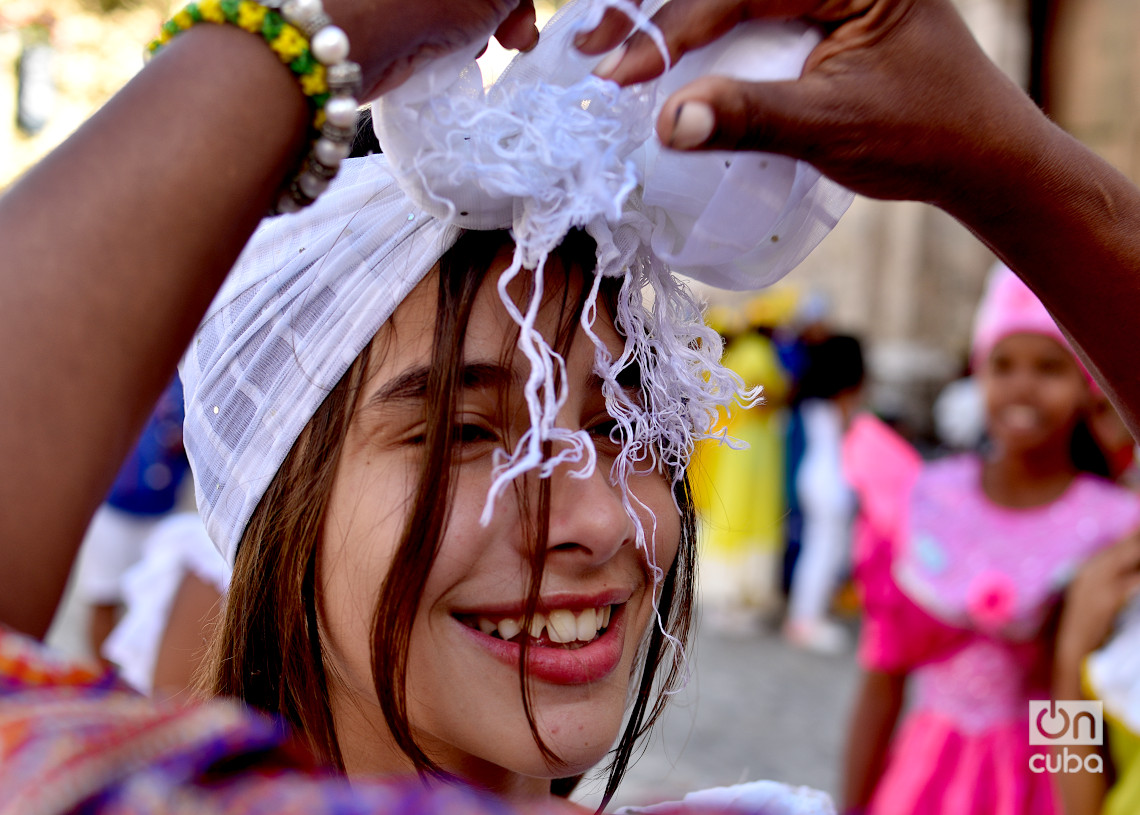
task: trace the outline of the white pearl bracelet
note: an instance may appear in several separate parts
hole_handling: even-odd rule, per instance
[[[349,48],[348,36],[324,13],[320,0],[260,0],[266,7],[280,11],[284,20],[299,29],[308,38],[311,55],[325,67],[329,95],[323,106],[323,122],[299,173],[280,194],[271,214],[295,212],[312,203],[327,187],[338,171],[341,161],[349,155],[355,134],[362,74],[359,64],[348,60]]]

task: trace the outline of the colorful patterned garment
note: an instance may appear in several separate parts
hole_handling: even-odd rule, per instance
[[[440,785],[429,790],[416,780],[382,784],[354,783],[322,773],[307,752],[273,719],[226,701],[183,707],[158,705],[127,688],[111,673],[61,658],[33,640],[0,628],[0,814],[43,815],[72,812],[124,815],[174,813],[202,815],[261,814],[349,815],[356,813],[467,815],[505,815],[518,811],[504,802],[470,789]],[[564,812],[564,804],[534,809]]]
[[[275,719],[222,699],[190,706],[160,705],[137,694],[109,672],[57,656],[40,643],[0,627],[0,815],[291,815],[570,815],[589,811],[557,798],[519,807],[465,786],[438,784],[428,788],[417,778],[379,782],[353,781],[322,771],[305,749]],[[665,802],[644,811],[663,815],[835,815],[828,795],[815,790],[764,781],[692,792],[683,802]]]

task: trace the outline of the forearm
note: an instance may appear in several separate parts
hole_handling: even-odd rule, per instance
[[[1107,788],[1105,773],[1081,772],[1065,772],[1057,774],[1058,789],[1064,815],[1081,815],[1100,811]],[[1054,663],[1052,698],[1056,700],[1075,700],[1085,698],[1081,681],[1081,670],[1086,653],[1081,649],[1070,648],[1060,641]],[[1078,756],[1084,765],[1086,757],[1098,754],[1103,748],[1093,745],[1072,745],[1064,748],[1069,754]],[[1054,753],[1060,753],[1059,748],[1052,748]],[[1102,760],[1107,760],[1107,756],[1102,755]]]
[[[1134,433],[1140,432],[1140,377],[1135,374],[1133,327],[1140,299],[1140,192],[1124,177],[1046,119],[1025,93],[986,58],[949,0],[788,0],[780,4],[673,0],[656,15],[675,58],[720,36],[742,19],[798,13],[830,30],[809,57],[799,81],[747,83],[709,75],[673,93],[661,109],[657,130],[665,144],[687,148],[753,149],[779,152],[811,162],[825,174],[856,192],[876,198],[930,201],[958,218],[1029,283],[1085,352]],[[649,37],[637,36],[610,77],[624,84],[646,80],[663,70],[663,62]]]
[[[1140,191],[1128,179],[1035,111],[1005,124],[1011,131],[1006,139],[995,141],[999,149],[965,172],[975,176],[974,182],[946,207],[1027,281],[1074,341],[1123,416],[1134,436],[1140,433],[1140,362],[1134,338],[1136,314],[1140,313]]]
[[[889,745],[902,704],[904,677],[869,671],[865,675],[856,701],[848,731],[844,765],[843,805],[845,810],[860,810],[868,805],[884,768]]]
[[[0,199],[0,242],[5,248],[0,280],[0,345],[6,349],[0,396],[6,418],[0,431],[0,621],[38,636],[46,631],[82,533],[217,288],[302,148],[307,111],[295,81],[261,40],[235,28],[204,25],[182,35],[72,137]]]

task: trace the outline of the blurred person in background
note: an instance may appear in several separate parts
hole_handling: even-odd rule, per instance
[[[974,368],[981,377],[989,442],[985,454],[962,454],[927,464],[899,437],[871,416],[859,417],[845,441],[844,463],[861,502],[854,568],[865,610],[858,655],[865,673],[851,719],[846,759],[845,802],[850,811],[887,815],[1047,815],[1058,810],[1052,778],[1030,770],[1030,760],[1044,749],[1028,744],[1028,699],[1048,698],[1053,631],[1049,623],[1063,587],[1084,560],[1132,532],[1140,521],[1140,499],[1108,480],[1108,466],[1087,425],[1094,387],[1052,318],[1028,288],[1001,265],[992,274],[976,320],[973,343]],[[913,690],[910,706],[896,732],[906,688]]]
[[[784,419],[788,380],[770,336],[773,327],[787,320],[796,300],[795,290],[785,287],[759,294],[738,308],[722,306],[711,308],[707,320],[728,339],[722,362],[741,377],[746,387],[762,386],[763,402],[746,411],[734,411],[727,419],[722,411],[717,428],[735,440],[731,446],[712,441],[699,442],[692,471],[694,497],[701,523],[700,597],[704,622],[719,630],[742,633],[756,630],[757,623],[776,614],[780,603],[778,577],[785,501],[782,484]]]
[[[121,582],[122,614],[103,645],[102,654],[107,661],[116,666],[121,677],[138,692],[162,700],[190,701],[194,696],[198,672],[207,652],[233,570],[214,546],[197,511],[175,512],[160,520],[143,542],[140,559],[124,572]]]
[[[854,496],[843,472],[840,452],[843,435],[858,407],[865,373],[861,342],[852,336],[834,334],[807,345],[808,360],[798,388],[798,411],[802,421],[804,445],[802,458],[795,472],[795,493],[802,518],[800,550],[792,573],[786,618],[783,629],[785,639],[794,646],[822,653],[841,653],[849,648],[850,638],[844,626],[829,617],[830,605],[849,557],[851,525],[855,507]]]
[[[820,292],[812,291],[797,299],[794,313],[788,324],[779,327],[772,333],[779,359],[789,378],[788,408],[784,431],[784,451],[783,488],[786,508],[783,525],[784,545],[781,568],[781,588],[785,596],[790,592],[792,576],[800,550],[803,520],[796,489],[796,477],[804,452],[805,439],[799,392],[800,384],[809,363],[808,346],[831,335],[825,320],[828,309],[828,300]]]
[[[175,509],[188,468],[182,433],[184,416],[183,393],[180,380],[175,376],[158,401],[139,439],[121,468],[107,497],[90,524],[77,561],[75,585],[78,598],[89,607],[88,644],[91,654],[106,662],[102,652],[103,643],[117,623],[123,607],[123,574],[142,557],[144,542],[159,523]]]
[[[1111,548],[1098,553],[1085,564],[1066,591],[1054,651],[1051,698],[1062,700],[1099,699],[1103,705],[1102,730],[1094,734],[1102,739],[1101,745],[1076,745],[1054,748],[1054,762],[1074,763],[1071,756],[1077,756],[1079,770],[1059,772],[1056,776],[1064,815],[1131,815],[1140,810],[1140,536],[1132,535]]]

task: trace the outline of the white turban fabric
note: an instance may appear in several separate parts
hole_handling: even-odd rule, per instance
[[[596,366],[624,444],[610,478],[623,486],[632,473],[659,468],[679,478],[697,439],[706,437],[721,406],[753,399],[736,376],[719,364],[721,344],[675,271],[716,286],[741,289],[765,286],[787,273],[823,238],[849,204],[852,196],[801,161],[759,153],[679,154],[660,147],[652,128],[661,104],[672,90],[705,73],[720,73],[751,80],[796,77],[819,34],[801,23],[746,24],[713,45],[686,56],[660,80],[623,90],[590,74],[594,61],[577,54],[571,39],[621,0],[575,0],[545,26],[537,49],[518,58],[486,93],[470,53],[438,61],[375,104],[373,118],[384,155],[346,161],[331,187],[311,208],[263,223],[214,301],[181,366],[187,401],[186,443],[201,511],[211,537],[231,563],[246,524],[289,450],[323,399],[398,305],[465,229],[509,229],[516,245],[514,261],[498,281],[504,305],[520,326],[519,348],[533,364],[526,391],[532,427],[512,451],[500,451],[483,522],[509,480],[531,470],[545,477],[560,463],[591,473],[595,454],[587,433],[555,427],[554,417],[565,398],[556,373],[563,362],[534,328],[534,308],[519,308],[506,294],[506,284],[518,274],[534,274],[538,299],[545,260],[572,227],[583,227],[598,243],[598,262],[592,297],[603,275],[623,278],[616,324],[626,341],[623,354],[614,360],[596,338]],[[617,384],[617,373],[633,363],[642,367],[643,401],[634,403]],[[631,10],[642,27],[659,2]],[[589,336],[596,312],[592,298],[582,320]],[[557,441],[555,459],[542,458],[545,441]],[[637,520],[632,495],[624,489],[627,511]]]

